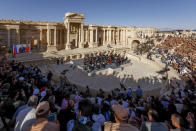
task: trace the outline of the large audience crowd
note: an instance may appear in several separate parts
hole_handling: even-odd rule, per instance
[[[187,79],[186,86],[184,89],[177,87],[173,88],[170,94],[157,97],[151,96],[143,97],[143,92],[139,85],[134,91],[132,87],[126,87],[122,84],[120,84],[120,88],[112,90],[110,94],[106,94],[103,90],[99,90],[96,96],[92,96],[88,87],[82,92],[79,91],[77,86],[70,83],[65,75],[62,79],[60,86],[55,85],[52,79],[53,75],[50,71],[47,76],[44,76],[39,68],[35,66],[28,66],[12,61],[8,61],[6,57],[3,57],[0,62],[0,116],[5,130],[13,129],[16,131],[95,131],[144,131],[196,131],[196,122],[195,118],[196,114],[196,97],[195,82],[196,78],[193,74],[191,78]],[[167,43],[168,39],[165,43],[169,44],[167,48],[162,45],[158,50],[160,55],[162,53],[160,49],[169,50],[173,49],[175,46],[175,53],[180,50],[177,38],[174,37],[172,41],[177,41],[176,45]],[[193,59],[190,52],[185,52],[181,54],[183,58],[187,57],[191,60]],[[177,53],[173,58],[181,64],[181,56],[176,57]],[[187,40],[181,37],[180,41]],[[194,46],[191,43],[190,46]]]
[[[176,70],[183,76],[186,78],[191,79],[193,80],[196,74],[196,40],[184,37],[172,36],[168,36],[165,40],[158,45],[150,49],[147,54],[147,58],[152,60],[152,56],[155,56],[156,58],[160,58],[162,63],[164,63],[166,68],[168,69],[169,66],[173,67]]]
[[[173,66],[176,69],[182,71],[182,69],[188,68],[191,72],[195,72],[196,70],[196,40],[184,37],[172,36],[168,36],[166,40],[161,43],[158,47],[158,50],[157,50],[159,54],[162,54],[162,59],[167,60],[169,64]]]

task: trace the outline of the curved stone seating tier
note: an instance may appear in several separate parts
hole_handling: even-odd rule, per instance
[[[52,62],[56,62],[56,58],[52,57],[51,60]]]
[[[66,60],[71,60],[71,57],[69,56],[68,55]]]
[[[70,56],[70,60],[73,60],[74,56],[75,55],[68,55]]]
[[[91,53],[90,56],[94,57],[94,55],[95,54]]]
[[[93,53],[95,54],[96,57],[98,54],[98,52]]]
[[[93,55],[96,56],[98,55],[98,52],[93,52]]]
[[[92,51],[91,56],[95,57],[95,53],[93,52]]]
[[[85,57],[85,54],[80,54],[82,59],[83,58]]]
[[[24,63],[27,65],[35,65],[33,66],[38,65],[36,66],[46,64],[49,63],[47,64],[52,63],[53,63],[53,60],[51,58],[48,58],[44,59],[34,59],[22,61],[19,62]]]
[[[66,61],[67,60],[67,56],[64,56],[63,60]]]
[[[77,59],[83,58],[82,57],[82,55],[81,54],[77,54]]]
[[[72,57],[73,60],[77,59],[77,53],[75,56],[75,53]]]

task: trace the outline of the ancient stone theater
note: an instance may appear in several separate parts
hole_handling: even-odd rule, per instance
[[[6,49],[12,49],[14,44],[31,44],[31,49],[40,52],[50,51],[69,50],[80,48],[91,48],[108,45],[108,44],[112,45],[127,45],[131,48],[134,48],[134,43],[139,43],[146,39],[143,38],[152,36],[157,30],[156,28],[148,27],[140,27],[142,28],[134,27],[126,27],[122,26],[120,27],[109,25],[111,26],[89,25],[84,25],[84,18],[85,20],[84,14],[78,13],[73,13],[69,12],[65,14],[64,23],[56,22],[46,22],[36,21],[14,20],[0,20],[0,45],[6,47]]]

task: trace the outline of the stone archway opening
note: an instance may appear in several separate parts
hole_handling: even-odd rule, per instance
[[[140,43],[140,41],[138,40],[133,40],[131,44],[131,49],[132,51],[136,52],[138,48],[138,46]]]

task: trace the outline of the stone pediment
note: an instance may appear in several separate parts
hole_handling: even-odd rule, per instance
[[[70,22],[77,23],[83,23],[84,21],[84,15],[80,13],[75,13],[69,12],[65,14],[65,16],[64,21],[65,19],[64,23]]]
[[[84,19],[84,15],[80,13],[75,13],[69,12],[65,14],[65,18],[68,19],[66,18],[71,19]]]

